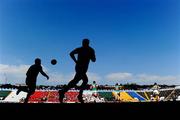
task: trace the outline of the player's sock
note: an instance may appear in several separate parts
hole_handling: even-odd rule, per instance
[[[20,88],[19,88],[16,93],[17,96],[21,91]]]
[[[59,102],[62,103],[63,103],[64,94],[62,90],[60,90],[58,91],[59,95]]]

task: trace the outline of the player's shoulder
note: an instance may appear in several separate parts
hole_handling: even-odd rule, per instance
[[[33,67],[40,69],[42,69],[42,66],[40,65],[34,65]]]
[[[83,49],[81,48],[83,47],[78,47],[73,50],[77,50],[75,51],[80,50]]]
[[[91,47],[89,47],[89,50],[93,51],[95,50]]]
[[[33,68],[37,65],[34,64],[29,67],[29,68]]]

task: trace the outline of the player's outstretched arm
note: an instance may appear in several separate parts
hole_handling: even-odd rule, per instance
[[[91,58],[92,62],[95,62],[96,61],[96,57],[95,52],[96,51],[92,50],[92,54]]]
[[[39,72],[48,79],[49,79],[49,76],[42,70]]]

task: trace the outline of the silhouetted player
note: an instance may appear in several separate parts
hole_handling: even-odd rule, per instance
[[[86,74],[90,60],[93,62],[97,61],[96,60],[95,52],[94,49],[89,46],[89,40],[87,39],[83,39],[82,43],[82,47],[77,48],[70,53],[71,58],[73,59],[76,64],[75,69],[76,73],[73,80],[70,81],[67,86],[66,86],[61,90],[59,92],[59,100],[62,104],[64,96],[65,92],[66,92],[71,88],[75,87],[77,83],[81,80],[83,80],[83,82],[81,86],[80,87],[79,95],[78,96],[78,100],[82,103],[84,102],[82,98],[83,91],[85,88],[88,82],[88,78]],[[77,58],[76,60],[75,54],[78,54]]]
[[[41,60],[38,58],[35,59],[35,64],[31,66],[30,67],[27,72],[26,75],[27,76],[26,79],[26,85],[28,86],[24,87],[19,87],[19,88],[16,94],[18,95],[21,91],[27,92],[28,93],[26,99],[25,98],[25,103],[27,103],[29,98],[32,94],[34,94],[36,87],[37,75],[38,77],[39,72],[48,79],[49,79],[49,77],[43,70],[41,64]]]

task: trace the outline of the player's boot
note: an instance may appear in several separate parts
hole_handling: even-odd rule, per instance
[[[80,103],[84,103],[83,97],[80,95],[78,95],[78,99]]]
[[[16,93],[17,96],[21,91],[19,88]]]
[[[28,103],[28,99],[26,98],[24,101],[24,103]]]

